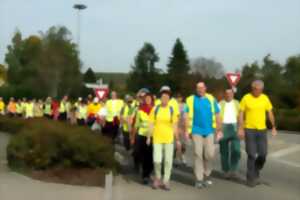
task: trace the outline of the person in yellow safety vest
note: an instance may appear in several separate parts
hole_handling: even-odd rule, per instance
[[[67,108],[68,110],[67,106],[68,100],[68,96],[64,96],[60,103],[59,108],[59,120],[62,121],[66,121],[67,119],[67,110],[68,112]]]
[[[103,130],[103,134],[109,137],[114,140],[117,137],[119,128],[120,121],[119,116],[120,116],[120,112],[124,104],[123,100],[119,99],[118,98],[117,93],[116,91],[112,91],[111,94],[111,99],[107,101],[105,106],[106,108],[105,125]]]
[[[22,110],[23,112],[22,107],[22,103],[21,99],[19,99],[16,104],[16,113],[18,117],[22,117]]]
[[[5,115],[5,104],[2,97],[0,97],[0,115]]]
[[[142,172],[142,178],[144,185],[148,184],[150,180],[150,176],[153,170],[153,152],[152,145],[147,145],[147,137],[149,130],[150,117],[150,113],[154,105],[154,102],[152,94],[151,95],[150,90],[148,93],[140,94],[145,96],[142,97],[143,101],[140,105],[136,114],[135,119],[134,127],[132,133],[132,138],[135,138],[134,146],[134,150],[133,154],[134,158],[135,169],[139,171],[140,166],[141,166]]]
[[[14,97],[11,97],[9,103],[7,107],[7,111],[9,116],[12,117],[16,115],[16,103]]]
[[[22,99],[21,106],[22,112],[22,116],[25,117],[26,108],[27,100],[24,96]]]
[[[135,106],[133,103],[133,97],[129,95],[126,95],[125,98],[125,104],[122,108],[121,112],[120,113],[120,126],[122,127],[123,139],[123,144],[126,150],[129,151],[130,149],[130,133],[132,129],[133,117],[135,110],[136,107]]]
[[[43,104],[42,100],[37,100],[39,101],[34,101],[34,117],[38,118],[43,117]]]
[[[102,106],[99,101],[99,98],[97,97],[95,97],[93,101],[94,102],[89,103],[87,109],[87,125],[91,127],[95,122],[96,120],[97,114],[100,110]]]
[[[196,179],[195,187],[200,189],[206,187],[210,186],[213,184],[210,177],[212,170],[212,162],[214,158],[215,151],[214,140],[214,132],[216,132],[216,137],[218,142],[223,136],[220,115],[220,110],[216,100],[212,95],[206,92],[207,88],[204,82],[198,82],[196,88],[196,94],[188,97],[186,101],[187,105],[187,109],[186,128],[185,134],[187,141],[191,133],[193,139],[194,147],[194,171]]]
[[[49,119],[53,118],[52,117],[52,99],[51,97],[47,97],[47,98],[44,104],[44,116]]]
[[[77,112],[76,116],[77,120],[77,124],[81,126],[85,125],[87,120],[87,106],[86,104],[81,97],[78,100]]]
[[[25,107],[25,117],[26,119],[33,118],[34,116],[34,101],[32,100],[28,100]]]

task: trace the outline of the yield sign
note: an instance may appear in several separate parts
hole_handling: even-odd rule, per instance
[[[232,87],[237,85],[241,77],[239,73],[227,73],[226,76],[227,80]]]
[[[106,97],[107,97],[108,93],[108,88],[97,88],[96,90],[95,88],[95,93],[97,97],[101,100]]]

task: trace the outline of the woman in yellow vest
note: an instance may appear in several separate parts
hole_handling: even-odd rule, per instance
[[[165,190],[170,190],[170,180],[173,162],[174,148],[174,137],[176,140],[176,146],[180,149],[180,143],[177,129],[178,115],[174,112],[174,108],[169,104],[170,96],[171,96],[170,91],[166,90],[165,91],[163,87],[160,91],[161,95],[161,104],[154,107],[151,112],[150,117],[150,126],[148,134],[147,143],[149,146],[151,143],[151,137],[152,135],[153,151],[154,168],[155,174],[155,179],[153,183],[153,189],[157,189],[160,187]],[[163,164],[164,168],[164,174],[162,179],[162,173],[161,168]]]
[[[33,118],[34,116],[34,100],[28,100],[26,104],[25,111],[25,117],[26,119]]]
[[[38,118],[43,117],[43,104],[42,100],[37,100],[39,101],[34,101],[34,110],[33,108],[34,113],[34,117]]]
[[[82,98],[79,98],[78,102],[77,111],[76,117],[77,119],[77,124],[81,126],[85,125],[86,124],[87,116],[87,106],[83,100]]]
[[[154,105],[153,96],[149,93],[143,97],[144,99],[143,103],[140,105],[135,118],[135,123],[132,137],[136,138],[134,149],[135,163],[137,170],[140,164],[141,165],[142,171],[142,176],[143,182],[145,185],[149,183],[150,179],[150,176],[153,170],[153,155],[152,144],[147,145],[147,137],[149,130],[149,116],[152,109]]]

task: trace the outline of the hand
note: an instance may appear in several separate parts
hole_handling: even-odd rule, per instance
[[[223,132],[221,131],[217,131],[216,135],[216,139],[218,143],[223,137]]]
[[[273,126],[271,133],[274,138],[277,134],[277,129],[274,127]]]
[[[135,144],[135,140],[132,136],[130,139],[130,144],[133,145]]]
[[[182,152],[181,151],[182,146],[180,141],[178,140],[176,140],[176,149],[178,152]]]
[[[238,131],[238,136],[242,141],[245,137],[245,132],[243,128],[240,128]]]
[[[151,139],[152,138],[148,137],[147,138],[146,144],[149,146],[151,145]]]
[[[184,135],[186,141],[188,142],[190,139],[190,134],[186,131]]]

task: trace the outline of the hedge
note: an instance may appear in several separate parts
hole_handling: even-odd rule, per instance
[[[50,120],[42,118],[38,119],[30,119],[26,120],[18,118],[0,117],[0,131],[12,133],[13,135],[7,147],[7,158],[9,166],[14,169],[37,169],[66,168],[102,168],[115,171],[117,168],[117,164],[114,158],[114,151],[113,146],[110,140],[92,131],[88,128]]]

